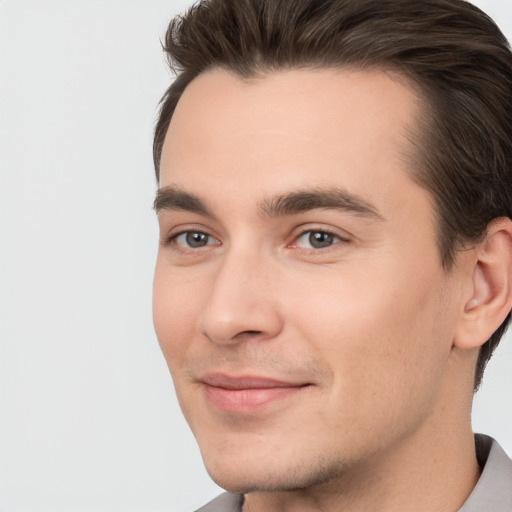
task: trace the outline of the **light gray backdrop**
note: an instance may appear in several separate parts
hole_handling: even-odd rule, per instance
[[[185,0],[0,0],[0,512],[76,512],[151,511],[190,512],[219,492],[204,471],[195,443],[179,411],[168,373],[151,325],[151,283],[157,243],[157,229],[151,205],[155,187],[151,157],[151,142],[157,102],[170,80],[159,44],[169,18],[191,3]],[[477,396],[474,417],[475,429],[495,435],[512,455],[512,346],[507,337],[489,368],[484,386]],[[512,0],[483,0],[477,3],[490,12],[510,37],[512,33]]]

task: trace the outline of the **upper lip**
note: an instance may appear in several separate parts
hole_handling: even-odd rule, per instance
[[[203,383],[209,386],[235,390],[240,389],[257,389],[274,388],[297,387],[301,387],[310,384],[306,382],[301,382],[285,381],[269,377],[253,375],[248,375],[234,376],[221,373],[209,373],[202,376],[199,380]]]

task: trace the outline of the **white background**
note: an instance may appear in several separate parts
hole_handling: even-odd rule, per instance
[[[179,411],[168,372],[153,332],[151,316],[151,284],[157,244],[156,222],[151,207],[155,186],[151,156],[152,131],[158,101],[170,81],[159,42],[169,19],[190,3],[184,0],[0,0],[0,512],[156,511],[191,512],[219,492],[204,471],[195,443]],[[483,388],[476,397],[474,428],[495,436],[512,455],[512,341],[507,337],[490,365]],[[478,1],[512,37],[512,0]]]

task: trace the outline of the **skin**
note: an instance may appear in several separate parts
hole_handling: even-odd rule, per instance
[[[407,134],[414,129],[418,98],[404,81],[377,70],[285,70],[246,81],[222,69],[202,74],[187,87],[177,107],[164,144],[157,207],[161,238],[154,283],[154,322],[159,341],[171,372],[182,410],[200,446],[206,468],[217,483],[232,492],[245,493],[244,511],[456,511],[465,502],[479,476],[470,423],[473,371],[478,349],[507,313],[510,287],[488,260],[509,251],[509,225],[497,224],[483,243],[460,254],[450,273],[441,268],[432,198],[411,179],[405,153],[410,150]],[[210,374],[239,378],[245,376],[275,379],[302,386],[261,405],[236,399],[233,411],[219,408],[203,379]],[[319,207],[290,207],[289,195],[307,191],[320,201]],[[493,316],[482,305],[495,304],[498,294],[502,299]]]

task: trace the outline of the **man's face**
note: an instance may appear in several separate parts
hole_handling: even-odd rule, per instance
[[[459,293],[455,278],[443,271],[435,241],[435,219],[431,196],[411,180],[403,154],[409,147],[406,134],[414,127],[415,95],[408,87],[381,72],[318,70],[291,70],[245,81],[226,71],[216,70],[199,76],[185,91],[174,114],[163,149],[158,207],[161,239],[154,284],[154,320],[158,338],[173,377],[182,410],[197,439],[208,471],[221,486],[237,492],[302,488],[326,481],[390,452],[440,425]]]

